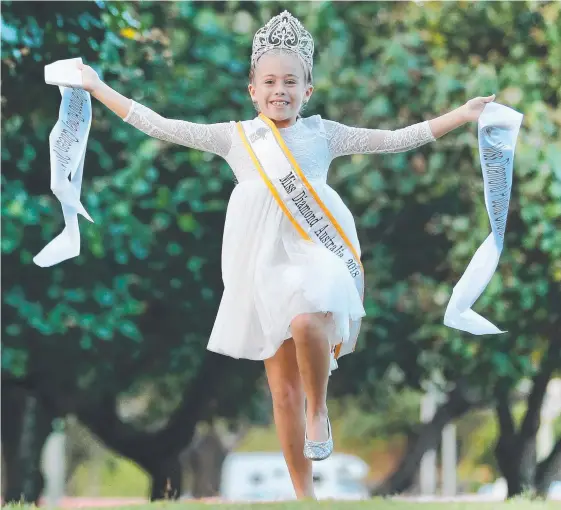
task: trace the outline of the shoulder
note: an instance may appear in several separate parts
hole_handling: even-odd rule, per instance
[[[301,120],[305,125],[311,129],[319,131],[322,135],[328,139],[332,137],[336,134],[340,134],[340,132],[345,130],[347,126],[338,122],[323,118],[318,114]]]
[[[326,136],[326,130],[330,121],[324,119],[318,114],[312,116],[301,119],[302,124],[307,128],[312,131],[319,132],[322,136]]]
[[[302,117],[301,120],[302,124],[309,128],[314,129],[319,129],[323,127],[323,120],[321,116],[322,115],[317,114],[309,117]]]

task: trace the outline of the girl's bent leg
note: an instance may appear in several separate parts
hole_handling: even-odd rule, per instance
[[[294,318],[291,324],[291,329],[294,341],[299,370],[306,397],[306,422],[308,439],[315,441],[326,441],[329,436],[327,424],[328,415],[326,403],[331,351],[327,335],[327,315],[322,313],[314,313],[310,314],[301,314]]]
[[[307,460],[303,455],[305,428],[304,393],[298,369],[294,340],[290,339],[285,341],[273,357],[265,360],[265,367],[273,402],[274,418],[278,435],[297,498],[315,498],[313,486],[312,467],[311,461]]]

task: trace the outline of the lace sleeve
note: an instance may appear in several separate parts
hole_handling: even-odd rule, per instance
[[[435,140],[428,121],[423,122],[396,130],[383,130],[351,127],[332,121],[324,120],[328,145],[332,158],[345,155],[372,153],[395,153],[408,151]]]
[[[123,120],[151,137],[196,149],[213,153],[223,157],[229,153],[232,142],[232,123],[200,124],[179,120],[168,119],[163,117],[147,107],[138,103],[133,100],[131,107],[127,115]]]

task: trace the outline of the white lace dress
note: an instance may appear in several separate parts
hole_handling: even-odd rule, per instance
[[[280,209],[259,175],[240,140],[234,122],[204,125],[164,118],[134,100],[125,121],[152,137],[219,155],[228,162],[238,182],[228,204],[223,240],[222,257],[223,295],[208,345],[209,350],[233,357],[260,360],[273,356],[284,340],[291,337],[290,323],[297,314],[317,312],[331,312],[329,339],[332,346],[349,340],[349,320],[357,320],[365,314],[361,299],[353,281],[341,259],[324,248],[302,240]],[[403,152],[434,140],[428,121],[393,131],[350,127],[315,116],[298,120],[293,126],[279,130],[282,137],[312,185],[336,218],[359,253],[360,248],[353,216],[339,196],[326,182],[330,162],[336,157],[352,154]]]

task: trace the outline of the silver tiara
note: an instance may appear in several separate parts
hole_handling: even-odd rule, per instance
[[[260,57],[266,52],[273,49],[285,49],[295,52],[312,70],[314,47],[313,38],[300,22],[287,11],[285,11],[274,17],[263,27],[258,30],[254,36],[253,43],[251,61],[251,66],[254,67]]]

